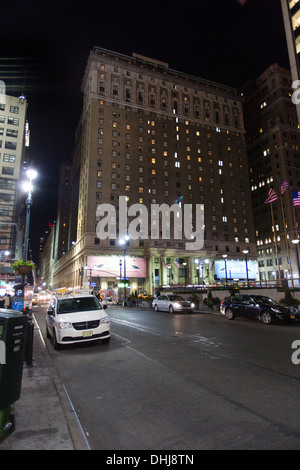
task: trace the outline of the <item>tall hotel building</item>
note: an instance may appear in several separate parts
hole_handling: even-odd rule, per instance
[[[9,262],[12,257],[22,259],[23,251],[22,243],[23,239],[23,228],[19,227],[20,217],[19,211],[20,207],[19,199],[18,195],[20,190],[19,183],[25,156],[25,148],[29,146],[29,132],[28,123],[26,119],[27,111],[27,101],[23,96],[17,97],[6,95],[4,82],[0,81],[0,274],[2,279],[7,279],[7,273],[11,271]]]
[[[300,53],[300,0],[281,0],[281,4],[284,24],[289,57],[290,67],[291,71],[292,81],[300,81],[300,65],[299,61]],[[296,106],[298,119],[298,123],[300,123],[300,102]],[[296,88],[300,88],[298,84]]]
[[[71,287],[91,285],[104,290],[116,287],[121,276],[129,278],[130,291],[146,291],[152,293],[160,285],[196,285],[238,278],[246,279],[246,255],[248,260],[248,278],[256,278],[256,248],[253,226],[250,189],[244,135],[243,113],[240,94],[238,90],[170,69],[167,63],[134,54],[130,57],[95,47],[90,54],[82,84],[83,108],[76,135],[71,171],[67,184],[73,187],[69,196],[69,221],[60,218],[60,224],[69,234],[68,246],[58,244],[57,258],[53,270],[53,287]],[[142,204],[146,207],[149,218],[154,204],[171,206],[176,204],[183,209],[185,204],[192,204],[194,229],[196,224],[196,205],[204,206],[204,242],[201,249],[186,250],[186,242],[192,242],[185,237],[177,238],[167,224],[170,236],[163,238],[162,219],[155,228],[149,219],[149,235],[129,240],[125,246],[119,243],[119,220],[124,218],[124,213],[119,214],[120,197],[125,197],[128,211],[134,204]],[[103,204],[115,206],[116,238],[99,239],[95,229],[99,221],[95,211]],[[138,214],[133,217],[128,213],[128,223],[137,219]]]
[[[297,116],[296,108],[291,99],[291,72],[275,64],[270,67],[254,81],[250,81],[243,87],[244,99],[244,112],[245,126],[247,130],[246,138],[250,177],[255,233],[257,243],[259,274],[260,280],[287,279],[296,278],[295,282],[298,286],[299,270],[299,246],[294,241],[299,239],[298,230],[300,220],[299,207],[294,206],[292,197],[293,193],[300,191],[300,133]],[[271,203],[265,203],[270,189],[275,191],[277,199]]]

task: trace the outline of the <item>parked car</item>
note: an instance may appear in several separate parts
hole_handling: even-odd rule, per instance
[[[56,295],[51,298],[47,311],[46,322],[46,332],[48,338],[53,338],[54,348],[58,349],[60,345],[101,339],[107,341],[110,339],[110,321],[109,317],[105,311],[106,305],[101,306],[100,301],[94,295],[76,294],[74,295]]]
[[[152,303],[152,307],[157,311],[169,311],[170,313],[177,312],[193,312],[195,305],[189,301],[179,295],[163,294],[158,297],[158,298],[154,299]]]
[[[230,320],[234,319],[236,317],[256,318],[260,319],[263,323],[268,324],[272,322],[279,321],[291,322],[292,321],[299,321],[299,315],[298,308],[284,306],[270,298],[265,296],[249,294],[251,295],[235,295],[221,302],[220,311],[223,314]]]

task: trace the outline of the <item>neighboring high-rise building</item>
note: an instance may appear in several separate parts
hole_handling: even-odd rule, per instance
[[[292,80],[293,81],[300,81],[300,36],[300,0],[281,0],[282,11],[287,43],[289,58]],[[298,119],[298,124],[300,124],[300,103],[296,103],[296,107]],[[299,84],[296,83],[295,88],[299,88]]]
[[[3,82],[3,86],[0,90],[0,259],[2,262],[0,266],[0,272],[6,273],[10,268],[8,264],[4,262],[5,259],[15,257],[21,259],[23,247],[23,232],[22,227],[19,227],[21,202],[17,195],[21,190],[19,182],[25,160],[25,150],[29,145],[29,130],[28,123],[26,119],[27,109],[27,102],[24,96],[16,97],[6,95]]]
[[[300,220],[299,208],[293,204],[292,193],[300,191],[300,133],[297,117],[296,108],[291,99],[291,72],[275,64],[270,67],[254,81],[250,81],[243,87],[245,128],[247,129],[246,138],[251,187],[255,234],[257,242],[259,274],[261,280],[286,279],[293,277],[299,279],[299,261],[297,244],[293,244],[291,240],[297,240]],[[265,203],[269,189],[274,189],[277,199],[272,203]],[[281,194],[281,185],[286,190]]]
[[[68,251],[55,263],[53,281],[55,287],[72,287],[85,285],[87,280],[98,289],[115,289],[120,278],[129,277],[130,290],[152,292],[159,286],[169,284],[198,284],[237,279],[246,280],[246,255],[248,260],[248,279],[256,279],[256,248],[254,235],[241,98],[238,90],[170,69],[168,64],[136,54],[126,56],[96,47],[90,54],[82,84],[83,108],[77,131],[70,182],[72,188]],[[186,249],[187,242],[193,241],[187,232],[177,239],[173,232],[172,217],[169,225],[163,213],[155,222],[151,217],[158,209],[155,204],[169,208],[176,204],[174,226],[181,208],[183,213],[186,204],[192,204],[192,230],[196,228],[196,204],[204,208],[204,245],[200,248]],[[95,213],[104,203],[113,208],[110,228],[115,235],[101,240],[95,233],[101,217]],[[120,245],[121,230],[119,226],[122,220],[128,223],[135,222],[141,237],[129,240],[125,246]],[[143,205],[148,216],[134,212]],[[120,204],[120,198],[124,198],[128,213]]]

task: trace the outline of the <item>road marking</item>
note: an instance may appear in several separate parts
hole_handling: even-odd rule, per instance
[[[87,439],[84,431],[82,427],[77,414],[74,407],[66,388],[64,384],[62,382],[62,386],[63,388],[69,403],[70,407],[75,419],[77,426],[82,437],[84,442],[84,444],[87,450],[91,450],[89,443]]]
[[[110,321],[119,324],[127,326],[131,328],[136,329],[140,331],[149,333],[161,337],[162,335],[158,333],[153,332],[150,328],[151,327],[143,327],[138,324],[130,322],[126,320],[117,319],[113,318],[110,318]]]

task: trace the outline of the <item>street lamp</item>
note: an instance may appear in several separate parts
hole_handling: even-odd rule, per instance
[[[30,217],[32,201],[32,191],[33,189],[32,182],[36,177],[38,172],[31,168],[27,170],[26,174],[29,180],[25,182],[23,187],[28,193],[26,201],[26,218],[25,227],[24,244],[23,261],[27,262],[28,258],[29,229],[30,225]],[[28,326],[26,346],[26,362],[28,366],[32,366],[33,355],[33,336],[34,326],[32,316],[32,311],[30,307],[28,317]],[[23,286],[25,283],[25,274],[22,280]]]
[[[226,262],[227,255],[225,254],[221,256],[224,258],[225,265],[225,269],[226,283],[226,287],[227,285],[227,260]]]
[[[36,178],[37,174],[36,170],[35,170],[31,168],[27,170],[26,174],[29,180],[25,182],[23,187],[28,193],[26,201],[26,218],[25,229],[24,244],[23,261],[27,262],[28,258],[28,247],[29,237],[30,217],[32,201],[32,189],[33,191],[32,181]]]
[[[183,262],[184,269],[185,269],[184,273],[185,277],[185,289],[186,287],[187,273],[187,267],[186,269],[187,263],[185,262]]]
[[[299,251],[299,244],[300,240],[298,237],[297,239],[293,239],[292,242],[296,247],[296,257],[297,261],[298,277],[298,284],[299,282],[300,274]]]
[[[124,303],[126,300],[126,249],[127,241],[129,240],[129,236],[127,235],[125,235],[124,239],[120,239],[119,242],[120,244],[124,246],[124,281]]]
[[[170,265],[167,266],[168,272],[168,283],[170,287],[171,272],[171,268],[172,269]]]
[[[246,270],[247,286],[248,287],[249,287],[249,283],[248,270],[248,264],[247,255],[249,252],[250,251],[246,249],[244,250],[243,251],[243,252],[245,255]]]
[[[194,259],[194,263],[196,266],[197,273],[198,283],[198,288],[200,283],[199,274],[200,267],[199,264],[199,259]]]

